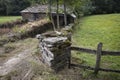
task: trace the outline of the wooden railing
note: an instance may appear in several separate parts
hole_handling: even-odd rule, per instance
[[[120,56],[120,52],[116,51],[118,52],[112,51],[102,51],[102,45],[104,44],[100,43],[99,43],[97,47],[97,50],[88,49],[84,48],[76,47],[71,47],[70,49],[74,51],[86,52],[87,53],[96,55],[96,62],[95,67],[85,66],[76,64],[72,64],[71,62],[71,58],[69,58],[69,67],[74,66],[72,67],[77,67],[91,70],[94,70],[95,75],[96,74],[100,71],[113,72],[120,73],[120,70],[118,70],[106,69],[100,68],[101,57],[104,56],[108,55],[115,56]],[[71,56],[70,55],[70,57],[71,57]]]

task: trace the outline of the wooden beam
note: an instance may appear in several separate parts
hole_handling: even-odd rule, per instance
[[[71,67],[76,67],[86,69],[90,70],[94,70],[95,68],[88,66],[81,65],[75,64],[71,64]],[[120,73],[120,70],[116,70],[108,69],[99,68],[99,71],[110,72]]]
[[[102,51],[102,43],[99,43],[97,48],[97,52],[95,53],[97,53],[96,58],[96,63],[94,73],[97,74],[98,74],[98,73],[100,66],[101,57]]]
[[[84,52],[91,54],[96,54],[96,50],[89,49],[77,47],[71,47],[71,50]]]
[[[116,56],[120,56],[120,52],[116,51],[117,52],[113,51],[102,51],[102,55],[109,55]]]
[[[96,54],[97,50],[89,49],[85,48],[77,47],[72,46],[71,49],[72,50],[76,51],[85,52],[89,54]],[[116,56],[120,56],[120,52],[118,51],[114,52],[116,51],[102,51],[102,54],[100,55],[104,56],[109,55]]]

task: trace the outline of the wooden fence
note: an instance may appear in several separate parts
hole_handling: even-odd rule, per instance
[[[85,69],[94,70],[95,75],[96,74],[100,71],[113,72],[120,73],[120,70],[118,70],[106,69],[100,68],[101,57],[104,56],[109,55],[116,56],[120,56],[120,52],[108,51],[102,51],[102,45],[104,44],[100,43],[99,43],[97,47],[97,50],[85,49],[86,48],[72,47],[69,49],[76,51],[85,52],[91,54],[95,54],[96,56],[96,62],[95,67],[85,66],[76,64],[72,64],[71,62],[71,58],[69,58],[69,69],[71,66],[75,67],[84,68]]]

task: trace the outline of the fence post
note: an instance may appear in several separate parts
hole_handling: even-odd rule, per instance
[[[71,64],[71,50],[69,46],[67,49],[67,54],[68,52],[67,56],[68,54],[68,67],[70,70]]]
[[[100,43],[99,43],[97,47],[97,51],[96,54],[97,52],[96,59],[96,63],[94,73],[97,74],[98,74],[98,73],[100,66],[101,57],[102,51],[102,45],[104,44]]]

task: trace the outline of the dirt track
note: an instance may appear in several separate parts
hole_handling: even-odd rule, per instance
[[[30,39],[32,38],[21,41],[15,42],[17,43],[11,43],[14,44],[16,47],[16,49],[11,52],[7,53],[3,53],[7,55],[3,61],[1,62],[0,69],[0,76],[3,76],[0,80],[6,80],[6,76],[11,75],[13,79],[14,75],[15,74],[10,74],[12,71],[12,73],[17,71],[16,75],[17,74],[22,72],[20,71],[23,71],[22,74],[18,74],[21,75],[16,77],[18,78],[14,79],[12,80],[14,80],[23,78],[29,69],[31,69],[32,65],[31,66],[31,61],[36,61],[36,59],[33,55],[36,49],[37,45],[37,40],[35,39]],[[11,54],[13,56],[8,56],[7,54]]]

